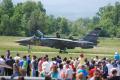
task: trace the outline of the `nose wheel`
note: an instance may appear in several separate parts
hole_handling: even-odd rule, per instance
[[[68,53],[66,50],[66,48],[61,48],[63,49],[60,49],[59,53]]]
[[[28,53],[31,53],[31,45],[29,43],[28,48]]]

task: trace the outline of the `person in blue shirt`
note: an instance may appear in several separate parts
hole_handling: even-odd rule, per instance
[[[115,51],[114,60],[120,60],[120,57],[117,51],[116,53]]]
[[[23,64],[23,60],[20,60],[19,63],[19,64],[21,68]]]
[[[86,70],[84,65],[82,65],[81,64],[80,69],[77,70],[77,74],[78,74],[82,73],[84,78],[87,78],[88,77],[88,73],[87,70]]]
[[[27,57],[28,66],[27,69],[27,76],[30,76],[31,68],[30,69],[31,65],[31,59],[29,54]]]
[[[51,74],[51,78],[55,79],[59,79],[59,73],[57,69],[57,66],[55,64],[52,68],[52,72],[49,74]]]

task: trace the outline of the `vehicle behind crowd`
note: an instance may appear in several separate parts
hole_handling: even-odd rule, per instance
[[[80,54],[80,56],[75,58],[69,57],[71,58],[66,58],[66,57],[62,59],[59,55],[55,57],[54,57],[50,60],[48,55],[47,55],[40,57],[40,58],[34,55],[33,56],[29,55],[21,56],[18,54],[13,58],[12,57],[9,50],[8,50],[5,58],[5,55],[1,55],[0,62],[1,65],[5,64],[12,68],[4,67],[0,67],[0,75],[1,80],[7,80],[4,78],[10,77],[8,78],[12,80],[17,78],[15,77],[19,77],[16,79],[21,80],[23,80],[29,78],[28,80],[54,80],[52,79],[59,80],[120,80],[120,60],[119,53],[117,52],[115,52],[114,59],[112,60],[108,58],[104,57],[103,59],[100,59],[99,56],[97,56],[94,58],[89,60],[86,58],[85,58],[84,54]]]

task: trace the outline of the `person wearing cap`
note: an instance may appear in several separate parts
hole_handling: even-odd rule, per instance
[[[120,57],[117,51],[116,53],[115,51],[114,60],[120,60]]]

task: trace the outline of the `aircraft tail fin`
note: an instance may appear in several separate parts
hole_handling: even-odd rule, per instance
[[[86,41],[93,42],[95,44],[97,44],[97,40],[101,31],[101,28],[96,28],[88,34],[82,39]]]
[[[44,37],[44,34],[39,30],[37,30],[38,35],[36,35],[42,38]]]

